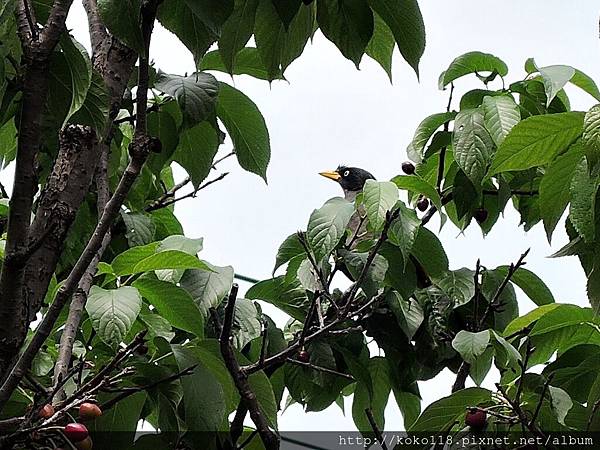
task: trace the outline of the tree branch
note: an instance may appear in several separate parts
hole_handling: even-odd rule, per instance
[[[300,361],[296,359],[291,358],[287,358],[286,361],[290,363],[321,372],[341,377],[347,379],[351,381],[357,381],[352,375],[344,373],[325,367],[320,366],[307,362]]]
[[[251,417],[267,450],[277,450],[279,447],[279,439],[275,433],[269,429],[269,425],[266,418],[261,411],[257,398],[250,385],[247,375],[238,363],[231,345],[231,331],[234,318],[235,306],[237,296],[238,288],[237,284],[234,284],[229,295],[225,310],[225,314],[220,337],[220,344],[221,352],[227,368],[230,373],[243,401],[248,409]]]
[[[371,408],[366,408],[365,413],[372,429],[376,437],[376,438],[383,450],[388,450],[388,448],[383,437],[383,435],[376,422],[372,412]]]

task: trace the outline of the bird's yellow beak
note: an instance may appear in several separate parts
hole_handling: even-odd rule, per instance
[[[322,176],[330,179],[336,181],[340,181],[338,180],[342,177],[341,176],[338,172],[334,171],[326,171],[318,173]]]

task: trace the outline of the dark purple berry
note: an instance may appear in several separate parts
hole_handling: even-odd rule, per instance
[[[420,211],[424,212],[425,211],[429,208],[429,201],[427,198],[423,197],[417,202],[417,207]]]
[[[411,175],[415,173],[415,165],[408,161],[406,161],[402,163],[402,169],[405,174]]]
[[[488,211],[484,208],[478,208],[474,213],[474,217],[479,224],[485,222],[488,216]]]

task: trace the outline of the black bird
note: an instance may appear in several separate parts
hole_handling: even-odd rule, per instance
[[[354,201],[355,197],[363,188],[368,179],[376,179],[373,175],[364,169],[353,167],[348,167],[341,165],[334,171],[330,171],[320,172],[320,175],[338,182],[343,189],[346,199],[350,201]]]

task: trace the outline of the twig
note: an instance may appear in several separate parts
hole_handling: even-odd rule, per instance
[[[551,373],[547,378],[542,390],[540,398],[533,415],[530,421],[531,424],[534,424],[540,412],[544,399],[545,395],[549,388],[549,386],[555,374],[556,373]]]
[[[594,404],[590,413],[587,424],[586,428],[586,432],[590,432],[593,421],[595,415],[600,408],[600,399],[594,403]]]
[[[266,320],[262,320],[261,343],[261,347],[259,359],[259,364],[263,364],[266,356],[268,344],[268,323]]]
[[[437,180],[436,184],[437,190],[441,195],[441,190],[442,182],[444,177],[445,161],[445,156],[447,147],[445,146],[440,149],[438,168]],[[450,111],[454,90],[454,83],[450,83],[450,92],[446,110],[448,112]],[[448,133],[449,129],[449,123],[447,120],[444,124],[444,132]]]
[[[300,361],[296,359],[291,358],[287,358],[286,361],[290,363],[321,372],[345,378],[352,381],[356,381],[352,375],[341,372],[328,368],[312,364],[312,363]]]
[[[262,412],[255,394],[250,386],[247,375],[240,366],[236,358],[230,341],[238,289],[237,284],[233,284],[225,308],[225,315],[219,340],[222,355],[226,366],[231,375],[241,397],[249,411],[251,417],[265,446],[266,450],[277,450],[279,447],[279,439],[276,434],[271,431],[266,418]]]
[[[510,193],[511,195],[522,196],[535,196],[539,195],[539,191],[537,190],[526,191],[522,190],[511,190]],[[496,196],[500,194],[498,190],[490,190],[484,189],[482,194],[488,195],[492,195]]]
[[[426,225],[431,219],[435,214],[437,211],[437,207],[433,204],[425,213],[421,219],[421,225]],[[450,192],[441,197],[441,205],[445,205],[451,201],[453,197],[452,192]]]
[[[543,439],[543,442],[546,442],[546,436],[535,424],[529,423],[525,413],[519,404],[510,398],[507,393],[505,388],[499,383],[495,383],[498,390],[511,407],[513,411],[518,417],[521,424],[529,429],[534,435],[539,437]]]
[[[379,443],[383,450],[388,450],[388,448],[383,437],[383,435],[376,422],[372,412],[371,408],[366,408],[365,413],[367,417],[371,427]]]
[[[244,429],[244,421],[246,416],[248,412],[248,409],[245,404],[244,401],[240,401],[236,410],[236,413],[231,423],[230,430],[230,437],[233,448],[237,448],[237,442],[243,433]],[[242,448],[246,444],[244,443],[239,447]]]

